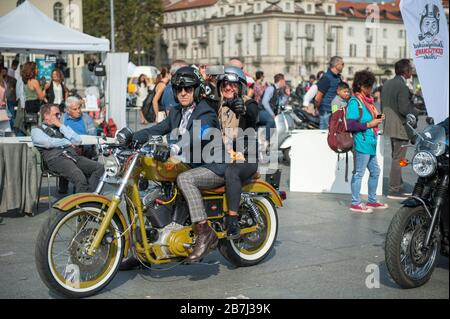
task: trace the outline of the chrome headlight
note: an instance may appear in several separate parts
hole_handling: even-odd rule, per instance
[[[431,175],[436,171],[437,165],[437,161],[435,156],[429,152],[425,151],[421,151],[416,154],[413,159],[412,162],[413,171],[418,175],[421,177],[427,177]]]
[[[111,156],[106,159],[104,164],[104,168],[107,175],[107,176],[112,177],[113,177],[117,176],[120,170],[119,164],[117,162],[114,157]]]

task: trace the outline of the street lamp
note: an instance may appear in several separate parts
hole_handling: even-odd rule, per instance
[[[114,0],[110,0],[110,7],[111,25],[111,52],[115,52],[115,29],[114,10]]]

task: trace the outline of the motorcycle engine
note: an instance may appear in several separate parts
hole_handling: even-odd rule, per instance
[[[192,245],[193,241],[191,236],[192,228],[188,226],[183,226],[174,222],[173,222],[168,225],[162,229],[158,229],[159,236],[157,241],[152,243],[160,248],[155,250],[158,259],[163,259],[184,256],[182,257],[186,257],[190,252],[189,250]]]

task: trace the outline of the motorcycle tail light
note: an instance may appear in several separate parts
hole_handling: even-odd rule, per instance
[[[287,199],[287,195],[285,191],[279,191],[279,194],[281,198],[283,201]]]
[[[399,161],[399,165],[402,167],[405,167],[409,165],[409,163],[407,159],[402,159]]]

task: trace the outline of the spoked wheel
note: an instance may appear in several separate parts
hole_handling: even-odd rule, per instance
[[[41,278],[49,288],[69,297],[81,298],[93,295],[101,290],[111,281],[118,270],[123,255],[124,239],[121,235],[123,231],[122,226],[117,217],[113,218],[101,243],[94,256],[89,256],[87,252],[101,223],[101,204],[91,203],[73,209],[65,213],[61,212],[52,216],[42,228],[37,239],[36,252],[36,260],[37,268]]]
[[[387,267],[392,277],[397,284],[403,288],[413,288],[418,287],[426,283],[430,278],[433,272],[436,262],[439,249],[440,241],[432,236],[430,247],[426,248],[424,244],[429,226],[430,220],[423,207],[410,208],[408,207],[402,207],[394,217],[391,223],[387,234],[385,251]]]
[[[250,233],[241,235],[238,239],[232,240],[222,239],[219,243],[219,249],[222,255],[235,266],[240,267],[252,266],[257,264],[268,256],[277,238],[278,226],[278,219],[276,210],[272,204],[267,198],[262,197],[258,197],[252,199],[258,209],[262,219],[264,226],[262,227],[259,226],[257,231]],[[243,215],[249,216],[249,213],[244,211],[240,211],[241,221]]]

